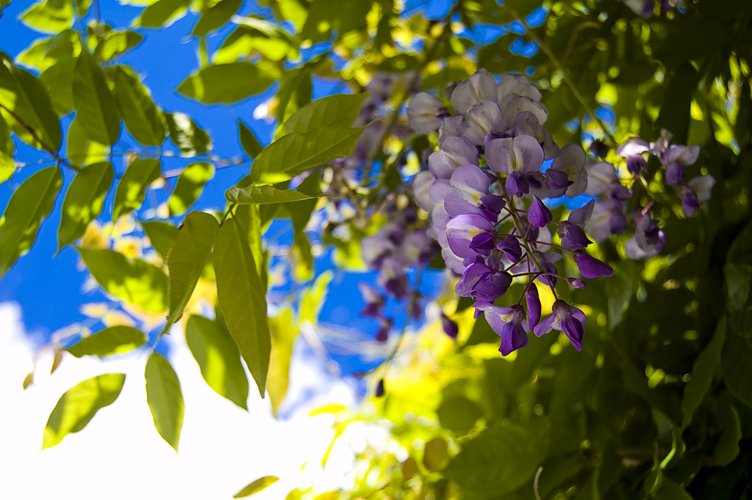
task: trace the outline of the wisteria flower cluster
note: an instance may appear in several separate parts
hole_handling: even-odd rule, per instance
[[[664,130],[655,142],[649,143],[639,138],[631,138],[616,148],[616,153],[626,161],[626,168],[630,175],[622,179],[614,165],[607,162],[595,163],[588,168],[587,194],[596,198],[581,210],[587,232],[596,242],[602,242],[611,235],[625,233],[633,221],[634,233],[625,245],[625,254],[632,259],[644,259],[657,255],[665,245],[666,235],[651,214],[654,201],[632,209],[629,202],[634,198],[632,190],[626,187],[622,182],[629,182],[633,185],[647,186],[646,173],[653,177],[656,172],[649,172],[647,157],[652,156],[656,158],[665,184],[675,189],[680,197],[684,215],[691,218],[702,204],[709,200],[715,181],[711,175],[698,176],[685,183],[685,169],[696,162],[700,153],[699,146],[688,146],[669,143],[672,135]]]
[[[586,154],[580,146],[571,144],[559,149],[544,126],[548,112],[540,102],[541,94],[525,77],[508,75],[498,85],[493,75],[482,70],[452,89],[450,100],[455,113],[449,113],[436,98],[426,93],[417,94],[408,107],[409,124],[420,133],[439,131],[439,150],[429,154],[427,169],[416,176],[413,185],[417,203],[431,214],[430,236],[436,239],[447,267],[461,277],[455,288],[459,296],[473,298],[477,316],[482,314],[501,339],[500,351],[504,356],[527,344],[529,332],[539,336],[556,329],[564,333],[576,349],[580,350],[584,331],[585,315],[581,310],[557,298],[554,302],[551,315],[542,320],[538,286],[549,286],[556,298],[555,284],[563,278],[573,287],[584,287],[584,280],[613,275],[611,267],[588,253],[587,248],[591,243],[583,228],[588,210],[575,210],[566,220],[556,220],[542,199],[583,194],[587,188]],[[494,305],[516,279],[525,283],[524,291],[515,305],[504,307]],[[564,256],[572,257],[581,276],[565,276],[562,264]]]

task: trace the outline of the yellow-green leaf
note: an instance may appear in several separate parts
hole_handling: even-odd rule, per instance
[[[206,152],[212,149],[212,143],[210,138],[206,132],[202,129],[187,115],[175,112],[177,113],[166,113],[165,116],[167,123],[171,140],[179,147],[181,151],[187,155],[193,155]]]
[[[15,162],[13,158],[15,147],[10,135],[10,130],[1,113],[0,115],[0,184],[9,179],[15,170]]]
[[[197,36],[204,36],[218,29],[228,22],[241,6],[242,0],[220,0],[200,14],[201,16],[192,30],[192,35]]]
[[[293,311],[288,306],[274,317],[269,318],[269,323],[272,345],[267,384],[267,389],[271,402],[272,410],[276,416],[287,393],[289,385],[289,374],[293,348],[300,331],[296,323]]]
[[[186,341],[189,348],[200,368],[203,378],[215,392],[231,401],[243,409],[247,409],[247,400],[249,393],[249,386],[247,376],[242,364],[238,348],[221,320],[211,320],[202,316],[191,316],[187,322],[186,331]]]
[[[185,96],[204,103],[211,104],[221,103],[228,104],[240,101],[252,95],[259,94],[268,88],[275,80],[274,76],[254,63],[246,62],[236,62],[223,64],[215,64],[207,66],[186,78],[176,90]]]
[[[241,498],[250,496],[259,492],[270,486],[278,481],[280,479],[276,476],[265,476],[260,478],[253,481],[236,493],[233,498]]]
[[[353,125],[360,112],[361,107],[368,94],[364,93],[351,95],[347,94],[340,94],[328,96],[305,105],[296,112],[281,126],[284,133],[298,133],[309,132],[322,127],[349,127]]]
[[[255,380],[260,394],[264,395],[270,356],[271,344],[267,315],[266,291],[260,279],[247,237],[233,218],[228,218],[217,233],[214,252],[214,262],[217,284],[218,299],[228,330],[235,341]]]
[[[177,236],[178,228],[174,225],[165,221],[143,221],[141,225],[155,251],[165,260],[166,260],[170,250]]]
[[[293,133],[282,136],[267,147],[260,153],[253,164],[251,176],[254,181],[273,184],[287,180],[313,167],[347,156],[352,153],[362,132],[359,128],[322,127],[305,133]]]
[[[118,66],[112,69],[115,82],[114,94],[125,123],[126,127],[133,137],[142,144],[149,146],[159,146],[164,142],[166,135],[166,128],[164,115],[153,101],[148,90],[142,83],[137,75],[129,68],[125,66]]]
[[[74,20],[74,9],[72,0],[44,0],[33,5],[20,16],[24,24],[38,31],[48,33],[56,33],[72,27]]]
[[[160,177],[161,171],[161,164],[158,159],[146,158],[137,158],[129,164],[117,187],[113,208],[113,214],[112,218],[114,222],[123,215],[140,208],[145,196],[147,188]]]
[[[165,331],[181,317],[210,255],[219,226],[217,219],[212,215],[202,212],[191,212],[185,218],[168,255],[170,311],[164,330]]]
[[[166,27],[185,15],[190,4],[190,0],[158,0],[147,7],[136,21],[134,21],[134,25],[150,28]]]
[[[159,313],[167,311],[168,305],[167,297],[168,279],[164,272],[159,268],[145,261],[135,258],[129,258],[113,250],[102,249],[76,248],[95,280],[107,293],[131,305],[138,306],[149,312]]]
[[[129,326],[113,326],[100,331],[92,335],[85,337],[77,343],[65,349],[74,356],[79,357],[86,355],[107,356],[126,353],[145,344],[147,339],[144,333],[137,329]]]
[[[179,215],[185,213],[196,201],[200,196],[206,183],[214,176],[214,167],[211,163],[197,162],[189,165],[181,172],[178,178],[176,186],[171,196],[168,201],[168,205],[171,216]]]
[[[145,373],[147,401],[157,430],[162,437],[177,451],[184,417],[184,403],[180,383],[176,373],[168,361],[158,353],[154,352],[150,356],[147,362]]]
[[[101,35],[101,39],[97,45],[95,53],[100,60],[105,61],[109,61],[121,55],[140,44],[143,40],[144,36],[132,30],[119,31],[121,30],[110,30]]]
[[[62,216],[58,234],[58,250],[83,236],[88,224],[100,214],[104,206],[104,201],[112,183],[114,172],[112,166],[108,161],[90,165],[77,173],[68,190],[62,206]]]
[[[44,431],[43,448],[48,448],[56,445],[68,434],[78,432],[84,428],[99,410],[113,403],[119,395],[125,380],[125,374],[104,374],[82,381],[64,393],[51,413]]]
[[[120,118],[117,112],[115,100],[106,82],[101,68],[92,55],[86,50],[82,50],[77,60],[73,82],[73,96],[78,118],[81,126],[89,138],[101,144],[112,145],[117,141],[120,133]]]
[[[239,138],[242,148],[251,158],[255,158],[263,149],[263,147],[258,140],[252,130],[241,121],[238,119]]]
[[[271,186],[263,185],[257,186],[253,185],[244,188],[234,187],[230,188],[226,193],[226,199],[232,203],[243,204],[248,204],[252,203],[259,204],[270,204],[287,203],[310,200],[320,196],[310,196],[294,190],[289,190],[277,189]]]
[[[36,239],[39,228],[54,206],[55,200],[62,184],[62,175],[57,167],[48,167],[37,172],[23,183],[13,194],[3,215],[0,227],[0,277],[8,270],[18,258],[28,252]]]
[[[66,151],[67,157],[74,165],[85,166],[94,163],[105,161],[109,155],[110,148],[93,140],[89,139],[80,125],[78,118],[73,118],[68,129]]]

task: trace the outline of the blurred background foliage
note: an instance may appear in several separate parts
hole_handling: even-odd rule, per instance
[[[751,496],[752,445],[752,240],[749,198],[752,185],[752,98],[749,79],[752,60],[752,4],[747,0],[691,0],[638,15],[640,2],[589,1],[462,0],[425,6],[388,0],[260,0],[254,12],[237,17],[242,1],[125,0],[144,9],[131,27],[111,27],[101,21],[97,2],[44,0],[27,9],[20,21],[49,35],[0,67],[0,177],[6,181],[18,168],[10,133],[48,155],[48,163],[16,190],[0,227],[0,268],[4,271],[30,248],[63,183],[58,168],[63,167],[71,201],[60,229],[60,247],[78,240],[82,259],[111,304],[89,312],[93,320],[53,338],[52,348],[73,354],[105,356],[156,342],[161,331],[178,321],[210,387],[242,407],[248,398],[248,381],[239,359],[247,355],[230,340],[232,317],[223,322],[211,259],[193,253],[195,286],[176,310],[167,289],[170,250],[179,237],[177,228],[219,168],[247,166],[262,154],[264,141],[246,124],[238,122],[238,140],[246,154],[236,161],[212,149],[212,138],[184,113],[160,109],[132,67],[116,59],[139,44],[148,28],[164,28],[189,12],[198,15],[191,35],[196,44],[198,68],[175,90],[205,105],[227,105],[266,92],[261,113],[275,120],[274,138],[293,132],[282,125],[317,94],[362,92],[377,74],[403,75],[387,99],[381,135],[360,179],[348,195],[351,214],[339,219],[320,215],[338,211],[332,199],[243,206],[233,216],[245,226],[256,280],[271,290],[267,389],[276,412],[285,397],[292,346],[300,331],[309,339],[324,330],[317,320],[331,277],[319,264],[326,247],[334,247],[334,266],[355,273],[363,269],[358,242],[387,221],[373,210],[383,199],[407,194],[406,184],[436,139],[398,133],[413,82],[447,102],[446,88],[480,70],[526,74],[542,90],[549,115],[547,126],[558,143],[603,141],[610,149],[634,135],[653,141],[666,128],[678,143],[702,145],[694,174],[710,173],[717,181],[710,204],[694,219],[683,218],[678,199],[658,195],[658,213],[668,240],[662,254],[643,262],[628,261],[623,250],[626,236],[601,244],[600,253],[617,270],[613,279],[592,281],[582,290],[561,289],[561,298],[579,305],[588,315],[583,352],[577,353],[562,339],[546,335],[505,359],[498,354],[498,337],[454,295],[451,277],[427,309],[427,321],[409,327],[363,376],[370,388],[383,383],[384,396],[367,396],[360,408],[325,407],[318,410],[335,414],[337,440],[361,426],[388,431],[358,451],[352,490],[314,493],[303,484],[287,498],[734,498]],[[168,361],[154,353],[149,397],[158,431],[177,447],[183,402],[175,392]],[[297,191],[314,197],[328,189],[346,189],[332,181],[331,163],[306,178]],[[99,217],[113,178],[119,179],[111,223]],[[292,241],[275,242],[267,228],[281,220],[290,220]],[[460,325],[456,342],[441,331],[439,308]],[[104,327],[114,340],[81,348],[90,331]],[[99,408],[114,401],[106,398],[70,424],[70,433],[80,430]],[[74,197],[69,174],[95,176]],[[166,171],[160,162],[173,156],[186,160],[177,171]],[[372,341],[362,336],[350,342],[366,353]],[[206,42],[209,34],[223,29],[220,44]],[[14,215],[33,202],[33,214]],[[278,273],[280,257],[291,269]],[[271,481],[261,479],[246,494]],[[553,297],[541,297],[549,311]],[[215,348],[219,359],[204,355]]]

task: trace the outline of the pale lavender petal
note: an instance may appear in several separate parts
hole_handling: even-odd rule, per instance
[[[441,124],[440,116],[444,109],[440,102],[433,96],[425,92],[420,92],[411,99],[407,109],[408,119],[411,128],[417,132],[423,134],[429,133],[438,129]]]
[[[497,91],[495,78],[485,70],[481,69],[468,79],[458,84],[454,89],[451,96],[452,105],[458,113],[465,114],[473,106],[486,100],[495,101],[497,96]]]
[[[710,200],[713,187],[715,185],[716,181],[712,175],[705,175],[704,176],[696,177],[688,182],[688,186],[696,195],[699,202],[704,203]]]
[[[548,113],[545,107],[538,101],[528,97],[511,94],[502,98],[498,105],[503,115],[513,121],[515,116],[519,113],[526,112],[533,114],[540,125],[544,125],[548,118]]]
[[[615,167],[611,164],[607,162],[598,162],[587,167],[587,188],[584,193],[593,196],[599,196],[609,192],[612,186],[619,181]]]
[[[527,97],[539,102],[542,96],[539,90],[524,76],[512,75],[504,75],[501,82],[498,86],[498,97],[499,102],[508,95],[515,95]]]
[[[486,137],[491,133],[503,131],[504,125],[504,121],[503,116],[497,104],[492,101],[484,101],[471,107],[464,116],[463,123],[464,127],[461,134],[468,139],[474,144],[480,146],[484,145]]]
[[[569,216],[567,220],[571,223],[576,224],[583,224],[589,220],[593,212],[595,204],[595,200],[591,200],[586,204],[579,208],[574,210]]]

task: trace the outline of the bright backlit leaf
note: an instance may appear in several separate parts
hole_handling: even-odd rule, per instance
[[[270,356],[271,344],[267,315],[266,292],[257,270],[257,265],[251,252],[250,245],[246,236],[233,218],[228,218],[217,233],[214,252],[214,262],[217,284],[218,300],[227,326],[256,382],[260,395],[264,395]]]
[[[115,84],[114,94],[126,126],[131,135],[142,144],[149,146],[159,146],[164,142],[166,135],[165,119],[163,113],[154,103],[147,88],[143,84],[133,70],[125,66],[116,66],[113,70]]]
[[[237,11],[241,7],[242,0],[220,0],[213,5],[202,12],[200,17],[192,31],[192,35],[197,36],[204,36],[218,29],[227,23]]]
[[[88,355],[101,356],[107,356],[126,353],[145,344],[147,339],[144,333],[137,329],[129,326],[114,326],[103,329],[99,332],[85,337],[75,344],[65,349],[76,357]]]
[[[0,184],[9,179],[15,170],[15,162],[13,158],[15,147],[10,135],[10,130],[6,122],[0,112]]]
[[[233,203],[244,204],[254,203],[259,205],[264,204],[288,203],[315,199],[315,196],[309,196],[294,190],[289,190],[277,189],[271,186],[262,185],[258,186],[250,186],[242,188],[236,187],[230,188],[226,193],[227,200]]]
[[[362,105],[368,94],[365,93],[351,95],[341,94],[329,96],[317,100],[301,108],[291,116],[282,126],[284,133],[300,133],[309,132],[322,127],[343,127],[352,126],[359,114]]]
[[[71,121],[66,139],[66,154],[71,163],[82,167],[94,163],[102,162],[106,160],[110,151],[109,147],[92,140],[88,137],[82,128],[79,119],[75,118]]]
[[[274,75],[254,64],[249,62],[233,62],[235,63],[216,64],[208,66],[191,75],[182,82],[177,89],[179,93],[203,103],[212,104],[222,103],[226,104],[235,103],[253,95],[259,94],[268,88],[274,81]]]
[[[166,312],[168,308],[167,292],[168,280],[164,272],[159,268],[143,260],[135,258],[129,258],[113,250],[101,249],[77,248],[88,269],[97,282],[106,292],[128,304],[142,308],[146,311],[156,313]]]
[[[260,478],[253,481],[236,493],[233,498],[242,498],[250,496],[259,492],[265,489],[278,481],[280,479],[276,476],[265,476]]]
[[[213,390],[242,408],[247,410],[247,400],[249,393],[249,386],[247,376],[242,364],[239,350],[237,346],[221,320],[211,320],[202,316],[194,316],[189,317],[186,328],[186,341],[189,348],[200,368],[203,378]]]
[[[263,147],[258,140],[252,130],[241,121],[238,119],[239,138],[242,148],[251,158],[255,158],[263,149]]]
[[[183,214],[192,206],[200,196],[206,183],[214,176],[214,167],[211,163],[197,162],[189,165],[181,172],[178,178],[176,186],[171,196],[168,201],[168,207],[172,216]]]
[[[184,404],[182,392],[178,377],[171,365],[163,356],[154,351],[148,359],[145,372],[147,401],[157,430],[162,437],[177,451],[184,417]]]
[[[265,148],[257,157],[252,168],[252,179],[257,182],[262,182],[272,184],[287,180],[307,170],[317,166],[351,154],[355,147],[362,132],[359,128],[322,127],[306,133],[292,133],[281,137]]]
[[[20,16],[24,23],[35,30],[47,33],[56,33],[72,27],[75,13],[72,0],[43,0],[33,5]]]
[[[19,257],[27,253],[36,240],[37,234],[42,223],[52,210],[58,193],[62,184],[62,176],[58,167],[48,167],[37,172],[16,189],[6,207],[0,227],[0,277],[4,274]]]
[[[141,225],[155,251],[165,260],[166,260],[170,250],[177,236],[178,231],[178,227],[166,221],[143,221]]]
[[[179,147],[181,151],[187,155],[194,155],[212,150],[212,143],[208,134],[202,129],[186,114],[174,112],[176,113],[166,113],[165,116],[167,122],[170,138],[175,145]]]
[[[77,118],[86,134],[90,139],[105,145],[111,145],[116,142],[120,134],[120,118],[117,112],[115,100],[105,80],[104,74],[93,56],[86,50],[82,50],[77,61],[73,83],[73,97],[77,112]]]
[[[80,382],[62,395],[51,413],[44,431],[43,448],[49,448],[58,444],[67,434],[79,432],[89,423],[99,410],[113,403],[119,395],[125,380],[125,374],[103,374]]]
[[[58,250],[83,236],[87,226],[92,221],[101,213],[104,206],[104,201],[112,183],[114,172],[112,166],[108,161],[90,165],[78,172],[69,187],[63,203],[61,222],[58,233]]]
[[[287,393],[289,385],[289,375],[294,344],[300,332],[299,326],[296,324],[294,312],[288,307],[283,309],[275,316],[268,319],[272,345],[267,384],[267,389],[271,402],[273,412],[277,415]]]
[[[217,219],[212,215],[202,212],[191,212],[185,218],[179,229],[178,233],[167,258],[169,273],[170,312],[164,330],[165,331],[181,317],[184,309],[191,297],[199,278],[210,255],[219,226]]]
[[[148,187],[161,176],[161,165],[160,160],[149,158],[138,158],[130,162],[117,187],[113,208],[113,222],[124,215],[140,208],[143,202]]]
[[[155,28],[166,27],[185,15],[190,4],[190,0],[158,0],[146,8],[138,19],[134,23],[135,25],[150,28]]]

